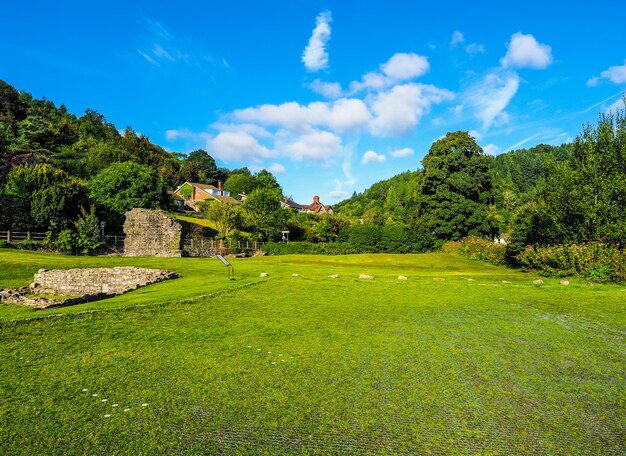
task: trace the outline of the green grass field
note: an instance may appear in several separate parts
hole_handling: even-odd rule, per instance
[[[340,257],[295,256],[233,259],[238,280],[228,282],[225,269],[216,259],[186,259],[69,257],[0,249],[0,288],[27,285],[38,268],[131,265],[165,268],[181,273],[182,278],[153,285],[110,300],[41,312],[6,304],[0,305],[0,454],[475,454],[623,454],[626,450],[626,286],[592,285],[577,280],[564,287],[554,278],[534,286],[534,276],[444,254],[408,255],[359,255]],[[375,280],[358,280],[359,273],[374,274]],[[401,273],[408,281],[396,280]]]

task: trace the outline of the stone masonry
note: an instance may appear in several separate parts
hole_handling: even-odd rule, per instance
[[[15,290],[0,290],[0,301],[17,303],[42,309],[69,305],[98,300],[120,294],[161,281],[179,277],[176,273],[164,270],[140,268],[136,267],[115,267],[113,268],[78,268],[66,270],[39,270],[30,286]],[[37,295],[53,295],[60,296],[60,299],[41,297]]]
[[[176,257],[183,256],[184,231],[186,227],[162,211],[136,208],[126,213],[126,219],[124,225],[125,241],[124,256],[134,257],[139,256]]]

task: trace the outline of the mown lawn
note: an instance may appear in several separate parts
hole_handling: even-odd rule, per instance
[[[290,256],[232,260],[239,280],[228,283],[223,266],[217,260],[175,259],[76,258],[0,250],[0,287],[26,285],[39,268],[130,264],[171,269],[183,274],[183,278],[148,287],[112,300],[41,312],[0,306],[0,454],[303,454],[623,454],[626,450],[626,286],[595,285],[574,281],[566,287],[549,278],[540,286],[531,283],[537,277],[449,255],[360,255],[341,257]],[[376,275],[374,281],[358,280],[359,272]],[[269,278],[259,279],[259,272],[269,272]],[[398,282],[399,273],[409,278]]]

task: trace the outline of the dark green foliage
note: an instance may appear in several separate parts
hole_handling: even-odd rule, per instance
[[[214,159],[205,151],[200,149],[190,153],[186,159],[183,162],[180,169],[180,179],[185,181],[192,182],[210,184],[216,184],[219,176],[218,168]]]
[[[58,230],[67,227],[70,222],[77,219],[81,206],[87,203],[86,189],[83,184],[62,171],[49,164],[38,164],[33,166],[23,165],[15,168],[7,175],[6,193],[27,202],[32,219],[37,226]]]
[[[160,176],[150,167],[131,162],[115,163],[102,171],[89,182],[89,195],[94,202],[114,214],[121,215],[133,208],[169,209],[171,203],[166,187]]]
[[[349,232],[348,239],[349,244],[355,248],[358,251],[362,253],[373,253],[380,252],[382,248],[383,230],[380,226],[372,224],[363,224],[361,225],[357,225],[351,228]]]
[[[493,202],[491,173],[490,169],[492,158],[483,154],[482,149],[467,132],[450,133],[434,143],[423,161],[424,175],[422,182],[419,215],[426,227],[433,232],[435,237],[441,240],[457,240],[468,235],[491,236],[497,232],[496,220],[490,213],[489,207]]]
[[[41,227],[36,224],[31,215],[30,204],[30,199],[17,196],[0,193],[0,206],[3,210],[0,210],[0,230],[8,230],[20,232],[24,232],[30,230],[45,229],[45,227]]]

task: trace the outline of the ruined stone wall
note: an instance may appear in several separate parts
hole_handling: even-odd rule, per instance
[[[163,212],[158,210],[140,209],[133,209],[126,213],[126,220],[124,224],[125,242],[124,255],[129,257],[142,256],[175,257],[181,257],[183,253],[183,244],[186,227]]]
[[[72,296],[79,296],[97,294],[103,294],[110,295],[121,294],[139,287],[176,277],[177,274],[163,270],[132,267],[115,267],[113,268],[79,268],[64,270],[41,270],[36,274],[30,288],[40,294],[50,294]]]

